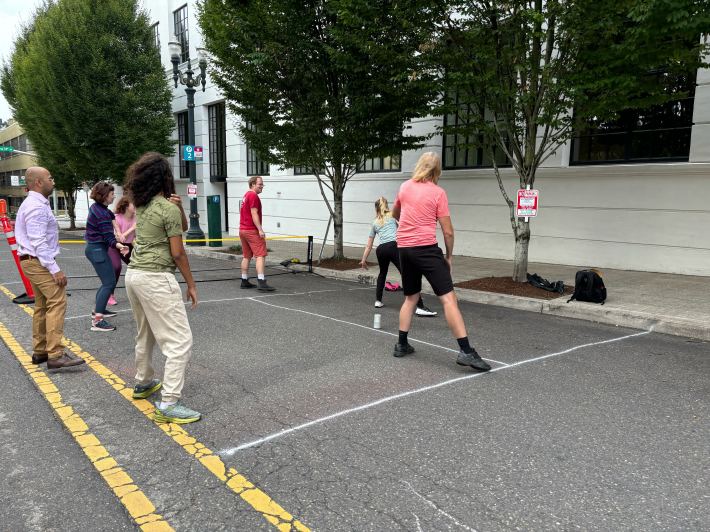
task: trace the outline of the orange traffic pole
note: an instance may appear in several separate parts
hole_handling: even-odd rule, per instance
[[[7,205],[5,199],[0,199],[0,224],[8,242],[17,268],[25,289],[25,293],[20,295],[13,299],[13,303],[24,304],[34,303],[34,295],[31,284],[25,275],[22,269],[17,251],[18,247],[15,237],[13,228],[7,215]]]

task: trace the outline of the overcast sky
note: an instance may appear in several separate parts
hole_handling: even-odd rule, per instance
[[[40,4],[42,0],[0,0],[0,27],[3,29],[0,32],[0,60],[4,61],[9,59],[13,49],[13,44],[18,34],[21,24],[29,21],[35,9],[35,6]],[[11,117],[11,111],[1,92],[0,93],[0,118],[6,121]]]

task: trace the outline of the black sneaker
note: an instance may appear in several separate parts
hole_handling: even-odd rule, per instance
[[[408,343],[403,345],[398,342],[395,346],[393,356],[396,357],[401,357],[415,352],[415,349]]]
[[[459,352],[456,363],[459,365],[468,366],[480,371],[489,371],[492,367],[482,359],[474,349],[472,353],[465,353],[462,351]]]
[[[268,292],[274,291],[275,289],[267,284],[266,280],[257,279],[258,286],[257,288],[259,291]]]
[[[255,288],[256,286],[247,279],[242,279],[241,282],[240,288],[242,289],[246,289]]]

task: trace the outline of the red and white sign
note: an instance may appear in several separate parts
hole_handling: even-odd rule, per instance
[[[195,184],[188,184],[187,187],[187,194],[188,198],[192,199],[196,199],[198,191],[197,190],[197,185]]]
[[[201,146],[194,146],[194,152],[195,160],[198,161],[202,161],[203,159],[203,147]]]
[[[537,216],[538,209],[539,191],[535,189],[519,189],[517,193],[517,217],[533,217]]]

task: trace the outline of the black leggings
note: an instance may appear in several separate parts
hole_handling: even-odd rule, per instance
[[[401,274],[399,256],[396,241],[393,241],[381,244],[376,248],[376,254],[379,266],[379,273],[376,286],[376,301],[382,301],[383,292],[390,262],[394,265]],[[423,301],[420,295],[417,305],[420,308],[424,306]]]

